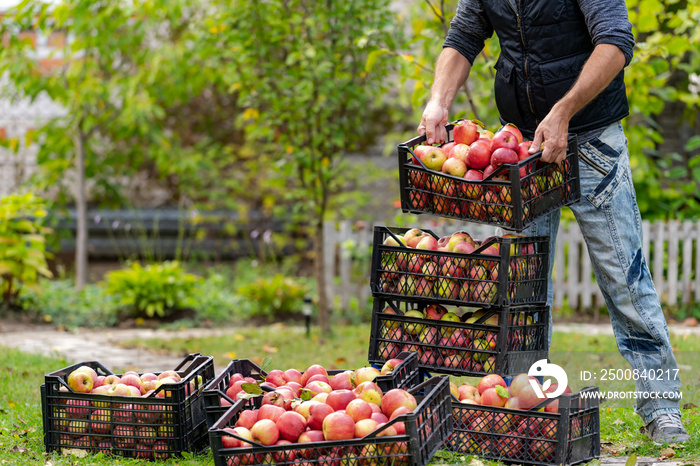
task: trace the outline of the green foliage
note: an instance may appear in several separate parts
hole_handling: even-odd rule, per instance
[[[215,273],[196,283],[192,298],[196,313],[194,324],[205,325],[228,323],[239,323],[247,319],[251,316],[255,304],[234,292],[230,282],[221,274]],[[177,323],[181,325],[182,321]]]
[[[118,295],[120,305],[125,307],[136,317],[165,317],[175,310],[193,306],[193,299],[195,284],[202,279],[184,271],[178,262],[172,261],[142,267],[138,262],[131,263],[127,268],[117,271],[111,271],[106,274],[105,293]]]
[[[290,278],[284,277],[281,273],[269,278],[262,277],[251,283],[242,286],[238,288],[237,292],[251,301],[254,305],[250,316],[259,317],[266,317],[270,320],[286,316],[292,313],[297,313],[302,310],[302,302],[308,290],[305,286]]]
[[[11,195],[0,198],[0,292],[2,292],[3,306],[15,304],[23,287],[39,291],[38,281],[39,277],[51,277],[53,273],[49,270],[46,260],[51,256],[46,250],[46,235],[50,234],[52,230],[43,226],[43,220],[46,216],[46,203],[40,198],[30,193],[22,195]]]
[[[26,289],[20,296],[19,304],[24,311],[24,313],[35,320],[53,324],[60,327],[72,329],[80,327],[96,328],[113,326],[119,323],[118,312],[120,305],[118,297],[105,294],[100,286],[93,284],[87,285],[80,290],[76,290],[70,280],[63,279],[59,280],[40,280],[41,292]]]

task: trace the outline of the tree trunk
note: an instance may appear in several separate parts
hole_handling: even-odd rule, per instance
[[[322,215],[320,219],[317,223],[315,234],[315,263],[316,279],[318,294],[318,322],[322,332],[325,335],[330,335],[331,330],[330,319],[330,311],[328,302],[328,298],[326,294],[326,282],[327,278],[325,268],[325,259],[324,261],[325,252],[323,219]]]
[[[79,126],[74,138],[76,154],[77,184],[76,202],[77,220],[77,230],[75,259],[76,281],[76,288],[81,290],[87,281],[87,270],[88,266],[87,255],[87,244],[88,240],[87,221],[87,204],[85,182],[85,135]]]

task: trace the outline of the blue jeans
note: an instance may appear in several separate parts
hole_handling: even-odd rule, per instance
[[[619,122],[611,125],[597,138],[579,145],[579,162],[581,189],[581,200],[570,207],[575,216],[587,245],[596,279],[606,302],[619,351],[634,369],[658,372],[664,376],[659,380],[637,379],[636,392],[657,392],[660,397],[665,392],[679,392],[680,384],[676,369],[677,365],[672,350],[667,326],[642,249],[642,226],[630,169],[628,151],[622,126]],[[551,308],[553,294],[552,273],[557,232],[559,227],[560,214],[558,210],[539,220],[524,231],[525,235],[550,235],[550,264],[548,294],[548,304]],[[666,413],[680,413],[678,399],[664,398],[638,398],[635,410],[646,425],[659,415]],[[550,343],[552,325],[550,320]]]

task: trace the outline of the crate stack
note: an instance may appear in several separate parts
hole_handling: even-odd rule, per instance
[[[478,377],[494,373],[506,378],[527,372],[534,363],[547,358],[550,311],[546,303],[549,265],[549,237],[509,234],[476,242],[474,250],[468,253],[418,248],[408,243],[406,235],[416,235],[415,229],[376,226],[374,231],[370,286],[374,298],[369,353],[369,361],[378,365],[404,351],[415,351],[422,372]],[[481,181],[475,181],[428,169],[413,151],[426,137],[420,136],[398,146],[402,210],[407,213],[428,214],[497,226],[519,233],[541,216],[580,200],[577,147],[575,136],[570,137],[566,157],[561,164],[540,163],[541,152],[514,164],[503,165]],[[586,397],[597,388],[588,387],[578,393],[561,395],[557,400],[559,412],[544,412],[542,408],[554,400],[547,399],[531,410],[522,410],[465,404],[453,399],[454,431],[444,445],[447,450],[520,464],[568,464],[586,461],[599,456],[598,400]],[[423,233],[437,241],[441,239],[433,231],[422,229]],[[453,235],[454,241],[473,241]],[[447,125],[449,143],[453,125]]]

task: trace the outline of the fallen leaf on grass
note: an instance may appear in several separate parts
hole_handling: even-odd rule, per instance
[[[485,463],[482,461],[476,458],[472,458],[469,462],[468,465],[471,466],[485,466]]]
[[[662,460],[674,457],[675,456],[675,452],[673,449],[669,448],[663,448],[659,453],[659,459]]]
[[[87,450],[79,449],[69,449],[65,448],[61,450],[64,456],[68,456],[72,455],[77,457],[79,458],[83,458],[87,456],[88,454]]]
[[[268,353],[277,353],[279,348],[267,346],[263,346],[262,349],[264,351]]]
[[[684,449],[686,446],[684,444],[680,444],[674,443],[669,445],[669,448],[674,449]]]
[[[692,403],[687,403],[683,405],[683,409],[694,409],[698,407],[698,406]]]
[[[54,466],[54,464],[51,460],[47,460],[45,464],[43,465],[46,466]]]
[[[25,448],[15,445],[10,450],[10,452],[24,454],[28,452],[29,451]]]
[[[625,425],[626,423],[620,419],[619,418],[612,422],[613,425]]]
[[[625,466],[636,466],[637,462],[637,457],[636,453],[633,453],[628,459],[625,464]]]

